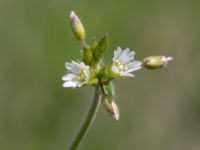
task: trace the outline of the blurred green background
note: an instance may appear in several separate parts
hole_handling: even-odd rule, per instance
[[[91,86],[78,89],[63,89],[61,78],[66,72],[64,62],[79,58],[79,44],[73,36],[69,23],[68,13],[73,10],[79,15],[87,31],[87,42],[90,42],[93,35],[99,37],[108,31],[111,38],[111,44],[105,56],[108,63],[118,45],[124,48],[128,47],[136,51],[136,59],[140,60],[147,56],[162,54],[175,57],[167,68],[154,71],[143,70],[136,72],[136,78],[115,81],[117,97],[117,102],[120,107],[121,117],[118,122],[111,119],[101,107],[93,126],[79,149],[86,150],[171,150],[200,150],[200,83],[199,79],[200,67],[200,2],[193,0],[128,0],[124,1],[114,0],[103,0],[99,1],[89,0],[51,0],[47,1],[35,0],[0,0],[0,7],[0,130],[0,150],[65,150],[81,121],[88,104],[91,91]]]

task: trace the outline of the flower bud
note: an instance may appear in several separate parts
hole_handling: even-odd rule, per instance
[[[163,67],[165,67],[169,61],[173,60],[173,57],[159,56],[152,56],[145,58],[143,61],[143,66],[148,69],[157,69]]]
[[[109,44],[109,36],[107,32],[98,42],[98,48],[97,46],[99,53],[102,53],[103,54],[107,48]]]
[[[96,37],[93,37],[92,39],[91,46],[91,50],[94,52],[96,50],[98,43]]]
[[[98,63],[102,57],[102,56],[108,47],[109,43],[109,36],[110,35],[106,34],[98,41],[96,48],[93,53],[94,53],[95,61],[95,63]]]
[[[120,116],[118,107],[114,100],[113,99],[113,98],[106,96],[102,97],[104,98],[103,101],[104,106],[107,112],[110,116],[116,120],[119,120],[119,116]]]
[[[91,61],[92,61],[93,57],[92,51],[91,51],[89,46],[85,45],[82,47],[81,54],[82,52],[82,58],[84,62],[86,65],[90,65]]]
[[[76,38],[81,41],[84,41],[86,36],[85,34],[85,30],[83,25],[78,17],[73,10],[70,14],[70,21],[73,32]]]

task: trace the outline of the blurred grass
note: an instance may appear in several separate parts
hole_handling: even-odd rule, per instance
[[[102,108],[91,130],[80,149],[90,150],[125,149],[130,150],[134,149],[145,150],[149,149],[156,150],[186,150],[190,149],[195,150],[200,148],[200,126],[199,75],[200,71],[199,50],[200,30],[199,9],[200,3],[194,0],[172,1],[157,0],[149,1],[145,0],[139,1],[134,0],[120,1],[97,1],[87,0],[83,1],[77,0],[60,1],[52,0],[48,1],[0,0],[0,16],[1,20],[0,27],[0,96],[0,149],[7,150],[46,150],[65,149],[78,125],[87,106],[91,89],[87,87],[75,90],[62,88],[61,76],[65,73],[64,62],[79,58],[79,46],[71,32],[68,20],[68,15],[71,10],[75,10],[80,16],[87,30],[88,43],[93,35],[99,37],[106,32],[110,34],[111,44],[105,57],[108,63],[112,57],[114,49],[118,46],[124,48],[129,47],[136,51],[136,59],[141,59],[146,56],[154,54],[161,54],[173,56],[174,60],[167,68],[156,71],[150,71],[144,70],[136,72],[136,78],[120,81],[116,81],[117,101],[120,105],[121,117],[119,122],[112,121]]]

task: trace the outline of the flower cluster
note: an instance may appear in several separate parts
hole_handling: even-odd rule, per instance
[[[94,37],[91,45],[86,44],[85,40],[86,36],[86,33],[83,25],[78,17],[74,12],[70,12],[70,21],[73,32],[76,38],[81,44],[81,60],[77,61],[66,62],[65,66],[68,71],[68,73],[61,78],[64,82],[63,87],[69,88],[70,87],[72,88],[81,87],[85,85],[91,85],[96,87],[101,86],[101,92],[103,99],[103,103],[107,111],[113,119],[119,120],[119,111],[114,99],[115,99],[114,89],[112,82],[113,79],[120,79],[130,77],[134,77],[133,72],[142,69],[142,68],[153,69],[161,68],[166,66],[168,62],[172,60],[172,57],[158,56],[151,56],[146,58],[142,61],[135,60],[135,52],[130,50],[129,48],[124,49],[124,50],[119,47],[114,51],[114,55],[109,65],[105,65],[103,62],[102,57],[105,51],[108,47],[109,41],[109,37],[106,33],[100,40],[96,40]]]
[[[119,46],[114,52],[114,56],[112,60],[112,64],[108,66],[110,69],[107,73],[108,74],[114,78],[132,77],[135,76],[131,73],[142,68],[142,62],[138,61],[135,61],[134,58],[135,52],[128,49],[122,50]],[[62,79],[64,82],[63,87],[70,87],[74,88],[76,87],[80,87],[87,84],[91,84],[91,79],[92,81],[94,77],[91,76],[92,72],[94,72],[94,69],[84,63],[85,62],[79,61],[72,61],[71,63],[67,62],[65,64],[66,69],[70,72],[69,73],[63,76]],[[98,70],[100,69],[97,69],[96,72],[96,78],[98,81]]]

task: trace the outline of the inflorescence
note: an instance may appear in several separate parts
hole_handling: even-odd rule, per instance
[[[92,42],[89,46],[85,41],[86,35],[85,29],[78,16],[77,16],[73,10],[70,14],[70,21],[73,33],[78,41],[80,41],[81,47],[81,60],[68,62],[65,63],[65,66],[68,71],[68,73],[61,78],[64,82],[63,87],[68,88],[76,88],[81,87],[85,85],[89,85],[97,87],[99,86],[101,87],[99,92],[102,96],[102,102],[109,115],[113,118],[117,120],[119,119],[119,110],[117,105],[115,102],[115,98],[114,87],[112,81],[114,79],[121,79],[129,77],[134,77],[133,72],[139,70],[143,68],[152,69],[156,69],[164,67],[168,64],[167,63],[173,59],[172,57],[160,56],[153,56],[147,57],[141,61],[135,60],[135,52],[130,50],[129,48],[124,49],[124,50],[119,47],[114,51],[114,55],[112,60],[109,65],[104,65],[102,57],[105,51],[108,47],[109,41],[109,37],[106,33],[100,40],[96,40],[96,38],[93,38]]]

